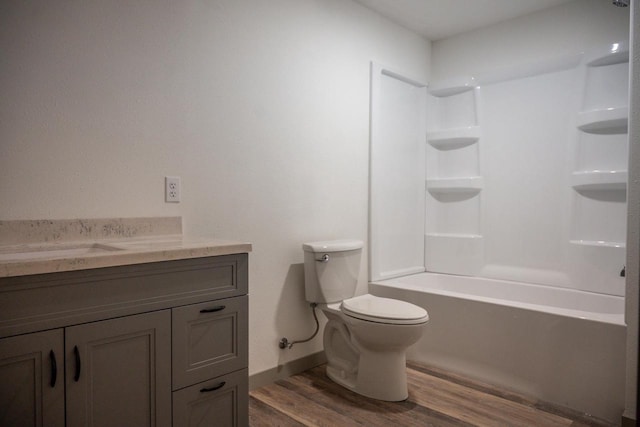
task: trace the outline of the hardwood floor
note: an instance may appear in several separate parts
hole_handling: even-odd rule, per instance
[[[425,426],[545,426],[596,427],[612,425],[602,421],[471,380],[433,368],[410,362],[408,368],[409,398],[402,402],[385,402],[367,398],[354,393],[336,384],[327,377],[323,365],[250,392],[249,418],[251,427],[274,426],[394,426],[398,427]]]

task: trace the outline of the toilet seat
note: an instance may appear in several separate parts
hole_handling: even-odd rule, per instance
[[[407,302],[393,299],[378,297],[368,294],[344,300],[340,307],[341,311],[348,316],[363,320],[386,324],[409,325],[419,324],[427,322],[429,318],[427,311],[420,307]]]

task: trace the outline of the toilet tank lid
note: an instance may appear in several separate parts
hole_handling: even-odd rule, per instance
[[[324,253],[329,252],[337,252],[355,250],[363,248],[363,242],[359,240],[349,239],[342,240],[322,241],[305,243],[302,245],[304,251],[309,252],[319,253],[320,252]]]

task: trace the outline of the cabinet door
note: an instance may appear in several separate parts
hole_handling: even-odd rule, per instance
[[[146,426],[171,426],[171,364],[170,309],[146,314],[125,317],[70,327],[66,329],[65,351],[66,358],[67,410],[67,426],[103,426],[107,427]]]
[[[173,331],[173,389],[175,390],[216,377],[220,375],[247,367],[248,363],[248,296],[243,296],[217,300],[206,303],[196,304],[173,309],[172,327]]]
[[[54,330],[0,339],[0,426],[64,426],[65,419],[64,408],[64,394],[63,329]]]
[[[173,427],[234,427],[239,426],[243,427],[248,425],[248,377],[247,368],[174,392],[173,397]]]

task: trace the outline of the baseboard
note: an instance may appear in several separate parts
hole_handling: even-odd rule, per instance
[[[627,416],[622,416],[622,418],[621,427],[635,427],[638,425],[636,420],[631,418],[625,417]]]
[[[290,361],[284,364],[249,376],[249,390],[252,390],[299,373],[317,366],[326,363],[326,356],[324,350],[298,359]]]

